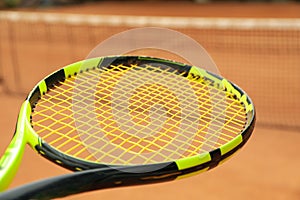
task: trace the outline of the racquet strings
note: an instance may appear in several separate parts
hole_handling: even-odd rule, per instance
[[[247,121],[245,106],[229,92],[216,88],[205,79],[196,80],[171,68],[146,65],[141,66],[135,65],[126,66],[122,65],[114,66],[112,65],[108,68],[94,68],[72,76],[57,84],[41,97],[32,113],[32,125],[37,134],[49,145],[67,155],[87,161],[119,165],[146,164],[170,161],[192,156],[213,150],[229,142],[243,131]]]

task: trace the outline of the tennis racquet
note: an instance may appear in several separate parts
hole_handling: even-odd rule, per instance
[[[252,102],[248,95],[236,85],[219,76],[197,67],[173,61],[157,58],[138,56],[112,56],[84,60],[65,67],[51,74],[37,84],[29,94],[22,105],[18,118],[15,134],[9,146],[0,161],[0,182],[1,190],[5,190],[12,180],[19,166],[26,142],[39,154],[58,165],[73,171],[78,172],[35,182],[0,194],[0,199],[51,199],[98,189],[144,184],[148,184],[173,180],[197,174],[212,169],[225,161],[245,144],[253,131],[255,122],[255,110]]]

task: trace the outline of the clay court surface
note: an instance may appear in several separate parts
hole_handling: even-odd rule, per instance
[[[142,199],[146,200],[159,199],[171,200],[178,199],[196,200],[200,199],[213,200],[261,199],[284,200],[300,200],[300,161],[298,153],[300,149],[300,128],[289,129],[270,125],[266,126],[259,121],[273,116],[269,104],[288,101],[283,95],[273,95],[268,102],[262,97],[254,98],[256,92],[265,87],[257,84],[250,78],[244,83],[237,77],[233,77],[235,82],[245,88],[258,106],[258,112],[262,117],[258,117],[257,126],[250,140],[242,150],[234,157],[224,164],[208,172],[183,180],[160,184],[98,191],[69,197],[64,199],[108,199],[120,199],[127,200]],[[300,4],[254,4],[218,3],[201,5],[183,1],[166,2],[152,1],[141,2],[137,1],[123,2],[112,2],[108,1],[85,5],[59,8],[48,8],[37,11],[95,14],[175,16],[220,17],[245,17],[300,18]],[[42,178],[68,173],[68,171],[56,166],[37,155],[27,146],[21,166],[11,187],[13,187]],[[9,95],[2,93],[0,96],[2,116],[0,122],[2,129],[0,144],[0,155],[5,151],[14,131],[16,119],[22,102],[25,96]],[[292,73],[286,79],[275,81],[278,77],[272,77],[272,74],[268,77],[273,84],[280,84],[291,81],[290,77],[299,78],[299,68],[292,71],[286,70],[285,73]],[[27,77],[35,77],[35,82],[41,79],[45,74],[41,75],[39,69],[30,71],[22,69],[23,82]],[[251,65],[251,70],[245,69],[245,73],[258,71],[268,73],[269,70],[281,70],[274,69],[270,66],[266,66],[266,70],[256,69],[256,65]],[[287,113],[300,112],[299,107],[287,106],[280,112]],[[295,85],[293,89],[294,98],[299,97],[299,81],[294,81]],[[220,71],[230,80],[230,73],[221,67]],[[294,119],[298,126],[299,119]],[[280,119],[273,119],[275,123]],[[53,71],[54,69],[41,71]],[[64,56],[62,52],[62,61]],[[26,85],[24,88],[30,87]]]

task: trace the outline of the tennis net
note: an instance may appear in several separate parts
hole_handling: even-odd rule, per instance
[[[208,18],[175,17],[125,16],[109,16],[29,12],[15,12],[1,11],[0,16],[0,72],[4,91],[12,93],[25,93],[40,79],[54,70],[65,65],[85,58],[90,51],[100,42],[117,33],[136,27],[162,27],[176,30],[189,36],[201,44],[210,54],[218,66],[223,76],[236,83],[248,92],[253,99],[257,109],[258,119],[258,125],[274,128],[282,128],[300,131],[300,105],[298,101],[300,97],[300,81],[299,77],[300,71],[300,19],[292,19]]]

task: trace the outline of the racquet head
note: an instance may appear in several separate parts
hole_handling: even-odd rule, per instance
[[[25,144],[29,143],[34,150],[49,160],[61,166],[74,171],[78,171],[97,168],[117,170],[129,180],[128,185],[165,181],[188,176],[214,168],[231,156],[247,142],[253,130],[255,122],[255,110],[252,102],[248,95],[239,87],[224,78],[197,67],[173,61],[150,57],[134,56],[111,56],[91,59],[75,63],[60,69],[39,82],[29,94],[22,106],[19,116],[15,135],[8,149],[0,162],[0,182],[3,190],[10,183],[18,167]]]

